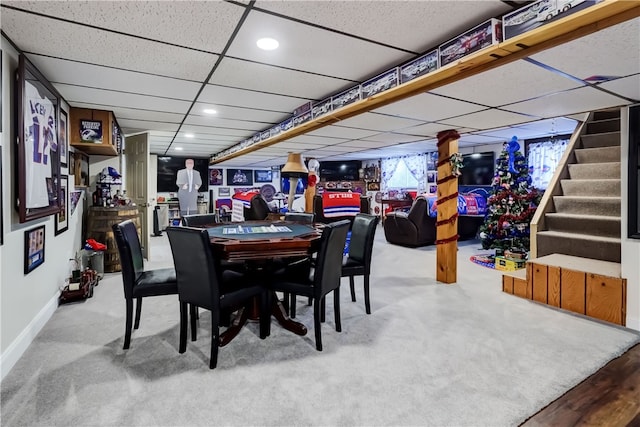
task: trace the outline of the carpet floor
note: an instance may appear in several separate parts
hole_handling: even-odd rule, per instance
[[[350,302],[347,280],[343,279],[341,306],[343,333],[334,331],[332,298],[327,298],[327,322],[322,325],[324,352],[315,351],[311,308],[299,297],[297,318],[310,329],[303,338],[284,330],[273,320],[271,336],[260,341],[257,323],[249,323],[229,345],[220,349],[217,369],[209,371],[210,317],[205,311],[200,316],[198,342],[189,341],[186,354],[178,354],[178,304],[175,296],[144,299],[140,329],[133,334],[130,350],[122,350],[124,327],[124,301],[120,274],[108,274],[95,290],[94,297],[84,302],[60,306],[1,385],[1,422],[8,426],[36,425],[185,426],[208,425],[341,425],[512,426],[520,423],[640,340],[634,331],[583,318],[502,293],[500,272],[471,263],[469,257],[479,252],[479,242],[459,242],[458,284],[446,285],[435,282],[436,247],[412,249],[388,245],[380,228],[376,237],[371,285],[372,315],[365,315],[361,278],[356,278],[357,302]],[[165,267],[173,263],[165,235],[151,239],[153,260],[147,268]]]

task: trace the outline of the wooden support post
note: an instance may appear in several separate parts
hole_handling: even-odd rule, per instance
[[[437,254],[437,270],[436,277],[439,282],[448,283],[455,283],[457,279],[457,248],[458,226],[457,221],[458,207],[458,178],[452,175],[452,168],[450,162],[450,156],[458,151],[459,134],[454,130],[438,132],[438,169],[437,194],[438,198],[437,207],[437,232],[436,236]]]

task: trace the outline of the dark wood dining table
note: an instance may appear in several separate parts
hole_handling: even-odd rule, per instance
[[[309,225],[282,221],[248,221],[248,222],[225,224],[208,228],[212,250],[217,259],[232,261],[246,261],[248,273],[257,279],[263,281],[266,286],[276,264],[276,260],[309,256],[313,252],[317,250],[324,224]],[[308,329],[304,325],[291,319],[277,296],[273,291],[271,313],[282,327],[298,335],[306,335]],[[250,317],[257,316],[257,303],[251,310],[247,307],[240,310],[228,329],[220,335],[220,346],[224,346],[236,336]]]

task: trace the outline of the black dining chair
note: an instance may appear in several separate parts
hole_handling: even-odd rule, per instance
[[[213,369],[217,366],[218,351],[220,340],[219,333],[221,310],[231,310],[247,306],[254,297],[260,297],[260,338],[265,339],[270,334],[270,304],[269,293],[266,287],[251,284],[244,275],[228,270],[219,272],[211,249],[209,235],[207,230],[187,227],[168,227],[166,230],[170,243],[176,271],[178,294],[180,302],[180,338],[179,353],[185,353],[187,343],[187,325],[188,321],[187,304],[203,308],[211,311],[212,331],[211,352],[209,368]],[[192,318],[191,329],[195,329],[194,315]]]
[[[194,215],[187,215],[182,217],[182,225],[184,226],[202,228],[208,227],[215,226],[217,222],[216,215],[214,214],[196,214]]]
[[[286,268],[276,274],[271,283],[272,290],[293,294],[305,296],[313,298],[314,322],[316,349],[322,352],[321,325],[321,316],[324,311],[323,301],[326,295],[333,291],[334,301],[334,314],[336,331],[341,332],[341,327],[339,297],[340,277],[343,250],[350,224],[349,219],[329,224],[323,228],[320,244],[315,266],[307,276],[297,274],[292,276]]]
[[[295,222],[305,224],[313,224],[315,216],[314,213],[298,212],[287,212],[284,216],[284,221]]]
[[[133,300],[136,300],[135,322],[133,324],[133,329],[139,329],[142,301],[144,297],[178,294],[175,270],[171,268],[144,270],[142,251],[136,227],[132,220],[128,220],[112,226],[119,254],[126,306],[126,317],[125,336],[123,349],[129,349],[132,329]]]
[[[265,220],[270,212],[269,206],[264,198],[259,194],[257,194],[251,198],[250,203],[250,207],[244,210],[245,221],[254,220]]]
[[[351,296],[352,301],[356,301],[354,281],[354,276],[364,276],[364,289],[365,307],[367,315],[371,313],[370,304],[370,294],[369,290],[370,278],[370,271],[373,245],[379,219],[377,216],[366,214],[357,214],[352,225],[348,256],[343,259],[342,270],[342,277],[349,277]]]

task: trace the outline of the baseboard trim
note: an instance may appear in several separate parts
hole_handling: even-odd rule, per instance
[[[640,331],[640,318],[637,318],[627,317],[625,327],[628,328],[638,331]]]
[[[57,291],[50,301],[48,301],[45,305],[13,342],[8,347],[4,353],[0,356],[0,368],[1,374],[0,381],[4,380],[5,377],[22,356],[37,335],[52,316],[58,306],[58,302],[60,291]]]

